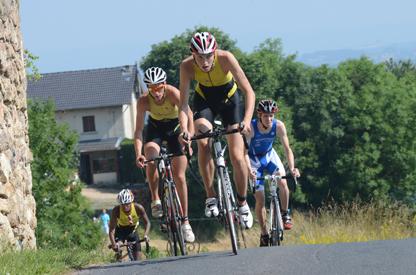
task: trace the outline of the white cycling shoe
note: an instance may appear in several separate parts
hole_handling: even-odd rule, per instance
[[[250,229],[253,225],[253,217],[250,210],[249,206],[246,202],[244,205],[239,207],[239,212],[241,220],[241,224],[247,229]]]
[[[182,224],[181,228],[185,241],[185,242],[189,243],[193,243],[195,240],[195,236],[190,225],[191,224]]]
[[[217,200],[214,196],[213,198],[207,198],[206,200],[205,215],[206,217],[210,217],[214,216],[214,217],[218,216],[219,212],[217,204]]]

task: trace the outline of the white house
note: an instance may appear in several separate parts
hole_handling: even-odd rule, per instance
[[[136,98],[142,93],[143,88],[137,64],[110,68],[51,73],[43,74],[41,80],[28,82],[27,94],[30,99],[53,100],[56,106],[56,118],[58,122],[65,122],[80,135],[79,150],[81,154],[80,165],[80,177],[86,184],[117,182],[120,177],[118,156],[117,152],[120,148],[120,144],[124,138],[132,139],[134,134],[136,111]]]

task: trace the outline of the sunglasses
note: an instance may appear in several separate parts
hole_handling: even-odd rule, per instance
[[[148,85],[148,90],[151,92],[157,92],[163,89],[164,88],[164,84],[163,83],[159,83],[159,84],[152,85]]]

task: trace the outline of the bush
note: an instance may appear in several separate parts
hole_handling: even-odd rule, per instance
[[[33,154],[33,160],[31,164],[33,181],[33,192],[37,205],[36,214],[38,221],[36,235],[39,247],[44,248],[51,247],[58,248],[79,246],[83,248],[91,249],[96,247],[100,241],[100,227],[92,222],[92,212],[86,200],[81,194],[81,183],[73,177],[76,173],[79,160],[76,150],[78,137],[74,131],[69,130],[68,126],[59,124],[55,120],[55,108],[53,102],[30,101],[28,110],[29,120],[29,130],[30,148]]]

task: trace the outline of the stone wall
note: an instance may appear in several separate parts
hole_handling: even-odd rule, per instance
[[[19,1],[15,0],[0,0],[0,251],[5,250],[8,246],[17,249],[36,248],[35,229],[36,225],[35,208],[35,201],[32,195],[32,182],[30,166],[31,154],[29,150],[28,123],[26,96],[26,79],[23,55],[22,37],[20,32]]]

